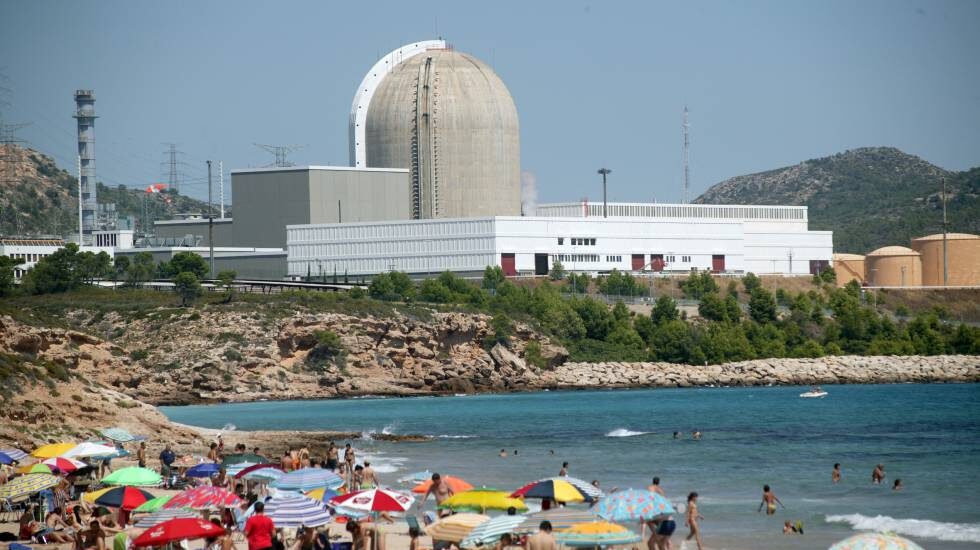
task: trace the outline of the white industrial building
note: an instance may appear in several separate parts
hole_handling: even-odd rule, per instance
[[[14,268],[15,280],[19,280],[42,259],[64,247],[66,241],[56,238],[15,238],[0,238],[0,255],[23,261]],[[95,231],[96,242],[107,242],[110,238],[116,242],[128,242],[132,247],[132,231],[116,230],[118,231]],[[110,257],[114,257],[116,249],[111,245],[103,244],[99,246],[80,246],[80,252],[92,252],[96,254],[100,252],[106,252]]]
[[[487,266],[500,265],[507,275],[544,275],[559,260],[568,271],[595,273],[619,271],[680,273],[695,269],[719,272],[800,275],[816,272],[830,264],[832,253],[832,231],[809,231],[806,207],[609,203],[603,218],[603,204],[573,203],[538,206],[535,216],[503,216],[439,220],[413,220],[334,224],[287,225],[287,271],[292,278],[333,272],[367,276],[396,269],[418,276],[447,270],[465,275],[478,275]]]

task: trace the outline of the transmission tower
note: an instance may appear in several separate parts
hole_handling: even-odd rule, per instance
[[[177,149],[176,143],[164,143],[167,147],[163,154],[165,159],[162,163],[163,173],[167,180],[167,189],[171,190],[175,193],[179,193],[181,181],[184,175],[182,168],[187,164],[181,160],[184,153]]]
[[[689,176],[689,134],[688,109],[686,105],[683,112],[683,137],[684,141],[683,145],[684,183],[683,203],[689,203],[689,198],[690,179]]]
[[[303,148],[303,145],[268,145],[255,143],[254,145],[276,156],[274,164],[267,165],[267,167],[286,167],[293,166],[293,163],[289,162],[287,158],[288,154]]]
[[[7,123],[3,118],[3,109],[9,106],[9,97],[11,90],[4,85],[8,79],[6,75],[0,72],[0,93],[0,193],[16,182],[16,168],[20,160],[20,155],[15,149],[16,145],[25,142],[16,136],[16,131],[30,125],[30,123]],[[20,232],[20,223],[21,217],[9,205],[6,210],[0,213],[0,223],[4,217],[12,220],[15,227],[15,232]]]

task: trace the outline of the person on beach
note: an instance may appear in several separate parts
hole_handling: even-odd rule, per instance
[[[299,463],[299,468],[307,468],[311,466],[310,452],[308,448],[304,446],[300,449],[298,457]]]
[[[690,530],[689,534],[685,540],[690,540],[694,538],[696,542],[698,550],[703,550],[703,546],[699,521],[705,519],[699,514],[697,506],[698,492],[693,492],[688,495],[686,514],[686,524]]]
[[[763,490],[762,500],[758,509],[759,513],[765,507],[768,515],[774,515],[777,507],[777,503],[785,509],[785,506],[771,490],[769,485],[764,485]]]
[[[234,550],[235,547],[230,528],[224,527],[227,531],[225,533],[219,536],[205,539],[205,550]],[[217,519],[212,519],[210,522],[219,527],[223,527],[222,522]]]
[[[101,526],[98,520],[91,520],[89,529],[76,533],[76,545],[85,550],[106,550],[104,538],[106,535],[103,531]]]
[[[840,463],[835,463],[833,467],[832,476],[832,483],[836,484],[840,482],[841,478],[841,467]]]
[[[903,486],[901,478],[896,478],[893,485],[892,490],[894,491],[898,491],[903,489]]]
[[[351,484],[355,491],[362,490],[364,489],[363,482],[363,473],[364,469],[362,465],[357,465],[354,469]]]
[[[527,550],[557,550],[557,544],[556,540],[552,533],[552,526],[550,522],[546,520],[540,523],[538,532],[528,537],[524,548]]]
[[[428,490],[420,501],[419,507],[422,507],[430,494],[434,496],[435,502],[437,507],[445,500],[452,496],[454,492],[447,482],[442,479],[439,473],[433,473],[431,479],[432,482]],[[451,514],[451,510],[438,510],[439,517],[443,517]]]
[[[290,546],[290,550],[314,550],[314,547],[317,533],[315,528],[305,527],[297,537],[294,543]]]
[[[274,523],[272,519],[264,515],[264,503],[260,501],[254,504],[254,513],[246,522],[244,528],[244,533],[248,543],[248,550],[264,550],[272,547],[272,540],[275,529]]]
[[[280,465],[284,472],[291,472],[294,468],[294,464],[291,452],[290,450],[286,450],[280,460]]]
[[[566,462],[563,462],[558,475],[559,477],[563,477],[568,476],[568,472],[569,464],[566,460]]]
[[[494,547],[494,550],[504,550],[510,547],[514,546],[512,534],[508,533],[504,533]]]
[[[161,474],[164,479],[166,488],[171,484],[169,479],[172,471],[171,466],[176,459],[176,455],[172,449],[171,443],[167,443],[163,451],[160,453],[159,458],[161,465]]]
[[[413,526],[409,528],[408,532],[410,539],[409,550],[419,550],[419,538],[421,534],[419,527]]]
[[[346,465],[346,469],[349,474],[353,473],[356,456],[354,450],[350,442],[345,445],[344,460]]]
[[[329,446],[327,450],[326,465],[326,469],[336,471],[338,466],[338,457],[339,451],[334,441],[330,441]]]
[[[216,442],[212,442],[209,447],[209,450],[207,455],[207,459],[213,463],[217,463],[221,461],[218,454],[218,445]]]
[[[872,484],[880,484],[885,480],[884,468],[883,464],[877,464],[872,473]]]
[[[146,441],[141,441],[137,450],[137,458],[138,466],[142,468],[146,467]]]
[[[666,498],[666,495],[660,485],[660,477],[653,477],[652,482],[647,488],[648,491],[658,494]]]
[[[361,489],[372,489],[380,486],[380,481],[374,469],[369,461],[365,461],[363,465],[361,484]]]
[[[219,433],[217,436],[217,449],[219,457],[223,456],[224,452],[224,441],[222,436],[223,435]]]
[[[50,541],[58,543],[65,543],[72,542],[74,531],[65,521],[62,515],[62,510],[56,507],[45,516],[45,527],[51,531],[47,536]]]

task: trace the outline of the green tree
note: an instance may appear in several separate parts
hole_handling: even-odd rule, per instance
[[[224,291],[224,302],[227,303],[231,302],[234,296],[234,288],[233,284],[237,276],[237,272],[233,270],[222,270],[217,275],[217,286]]]
[[[692,271],[687,279],[680,281],[679,284],[686,298],[699,300],[705,295],[718,292],[719,288],[710,271]]]
[[[408,275],[402,272],[393,271],[386,273],[382,273],[376,276],[372,281],[368,291],[370,296],[377,299],[392,301],[409,301],[415,298],[415,287]]]
[[[611,330],[613,323],[613,319],[608,307],[603,303],[597,300],[587,297],[582,297],[573,300],[572,304],[576,312],[583,322],[586,332],[587,337],[599,340],[604,340]]]
[[[776,303],[771,292],[760,286],[755,288],[750,294],[749,305],[749,315],[756,323],[767,323],[775,321],[776,317]]]
[[[712,293],[705,296],[701,299],[698,310],[701,317],[711,321],[723,322],[728,321],[727,309],[724,301],[716,293]]]
[[[549,272],[549,279],[553,281],[559,281],[564,279],[566,275],[565,269],[563,265],[560,261],[556,259],[553,263]]]
[[[7,296],[13,291],[15,284],[15,267],[23,263],[23,259],[16,259],[5,256],[0,256],[0,296]]]
[[[121,278],[125,278],[126,273],[130,265],[130,260],[128,256],[115,256],[113,260],[112,280],[115,282]]]
[[[140,252],[133,256],[132,260],[127,267],[127,272],[126,274],[128,283],[134,285],[139,285],[150,280],[154,271],[153,257],[151,252]]]
[[[724,305],[727,319],[730,321],[737,322],[741,320],[742,315],[742,311],[737,300],[736,295],[729,293],[724,300]]]
[[[643,296],[648,293],[647,289],[639,285],[634,277],[628,273],[623,273],[613,268],[611,273],[599,281],[599,289],[603,294],[618,296]]]
[[[173,281],[175,290],[181,298],[181,306],[185,307],[191,304],[204,293],[197,276],[191,272],[181,272],[174,277]]]
[[[79,273],[83,281],[90,283],[97,279],[102,279],[109,276],[112,272],[112,259],[105,250],[97,253],[86,251],[78,254],[78,265]]]
[[[587,293],[591,282],[591,277],[586,273],[569,273],[568,278],[568,285],[565,287],[574,293],[583,294]]]
[[[744,288],[747,293],[750,293],[757,288],[761,288],[761,279],[751,272],[748,272],[742,279],[742,283]]]
[[[491,318],[490,327],[492,331],[487,337],[484,343],[485,349],[489,351],[497,344],[499,344],[506,347],[510,345],[510,341],[513,331],[513,323],[507,315],[502,313],[498,313]]]
[[[679,316],[676,303],[673,298],[663,295],[657,299],[651,313],[651,319],[655,325],[660,325],[666,322],[677,320]]]
[[[60,293],[75,289],[83,284],[84,271],[81,266],[81,261],[78,244],[68,242],[64,247],[59,249],[52,254],[41,259],[23,278],[23,284],[26,291],[32,294],[39,294]]]
[[[193,273],[199,280],[207,278],[210,270],[208,262],[201,256],[195,253],[186,251],[175,253],[169,262],[161,262],[160,267],[160,275],[164,278],[173,278],[180,273],[185,272]]]
[[[486,290],[495,291],[499,285],[506,281],[506,278],[500,266],[487,266],[484,271],[482,282],[482,288]]]

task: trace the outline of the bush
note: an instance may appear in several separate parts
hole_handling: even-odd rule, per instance
[[[754,273],[748,272],[742,279],[742,283],[747,293],[750,293],[757,288],[761,288],[761,280]]]
[[[757,287],[750,293],[749,308],[749,314],[753,321],[760,323],[768,323],[776,320],[776,303],[772,294],[767,290],[761,287]]]
[[[346,354],[346,348],[340,336],[334,332],[329,330],[317,331],[314,334],[317,342],[311,350],[306,359],[306,364],[315,370],[324,370],[327,364],[332,361],[340,365]]]
[[[382,300],[391,301],[410,301],[414,298],[416,293],[414,285],[408,275],[402,272],[392,271],[392,272],[380,274],[373,279],[368,291],[371,297]]]
[[[138,350],[134,350],[130,352],[129,357],[134,361],[141,361],[147,359],[150,353],[148,349],[139,349]]]
[[[489,334],[484,343],[484,348],[489,351],[497,344],[507,347],[510,343],[510,339],[513,331],[512,320],[506,315],[501,313],[493,316],[490,325],[493,332]]]
[[[704,296],[708,294],[717,293],[719,288],[710,271],[692,271],[688,278],[679,282],[679,286],[683,291],[686,298],[699,300]]]
[[[538,369],[543,369],[548,365],[542,354],[540,344],[535,341],[528,341],[525,347],[524,354],[526,363]]]
[[[190,305],[203,294],[203,290],[197,275],[194,273],[185,271],[176,275],[173,280],[175,290],[179,296],[182,308]]]
[[[666,322],[678,319],[678,312],[676,302],[670,296],[661,296],[656,301],[651,313],[651,318],[654,324],[660,325]]]

